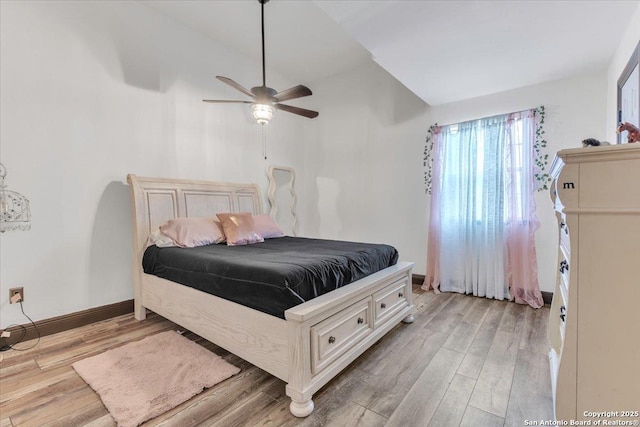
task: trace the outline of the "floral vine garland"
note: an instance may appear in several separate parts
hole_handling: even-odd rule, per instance
[[[547,168],[549,155],[542,150],[547,147],[547,142],[544,136],[545,132],[544,128],[545,116],[545,107],[542,105],[534,110],[534,116],[536,119],[536,136],[534,144],[535,156],[534,162],[538,169],[534,175],[539,184],[537,190],[538,191],[542,191],[550,189],[548,185],[551,181],[551,177],[547,172]]]
[[[423,165],[425,169],[424,175],[425,183],[425,190],[426,194],[431,194],[432,188],[432,175],[433,161],[432,156],[433,146],[432,139],[434,131],[437,126],[437,122],[429,127],[426,138],[423,159]]]

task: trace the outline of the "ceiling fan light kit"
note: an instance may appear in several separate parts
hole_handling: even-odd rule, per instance
[[[255,119],[259,124],[264,125],[269,123],[277,109],[309,118],[314,118],[318,116],[318,112],[285,104],[281,104],[282,101],[299,98],[312,95],[311,90],[304,85],[298,85],[280,92],[266,86],[265,57],[264,20],[264,4],[270,0],[257,0],[261,5],[262,39],[262,86],[253,87],[250,91],[230,78],[220,76],[216,76],[216,78],[248,96],[252,98],[253,102],[249,101],[233,100],[203,100],[204,102],[213,103],[242,103],[251,104],[250,108]]]
[[[272,118],[274,114],[275,110],[272,106],[267,104],[263,104],[253,103],[250,108],[254,117],[258,124],[264,125],[269,123]]]

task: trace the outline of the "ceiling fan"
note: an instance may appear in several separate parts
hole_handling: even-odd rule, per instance
[[[284,101],[312,95],[311,90],[305,86],[299,85],[290,88],[279,92],[271,88],[266,86],[265,60],[264,17],[264,5],[270,0],[258,0],[261,5],[262,37],[262,86],[253,87],[250,91],[228,77],[216,76],[216,78],[252,98],[254,101],[228,100],[203,100],[204,102],[215,103],[242,103],[251,104],[252,113],[257,122],[263,125],[268,123],[276,109],[303,116],[309,118],[314,118],[318,116],[319,112],[280,103]]]

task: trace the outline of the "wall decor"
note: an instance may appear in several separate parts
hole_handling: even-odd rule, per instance
[[[8,190],[5,180],[7,174],[6,169],[2,163],[0,163],[0,234],[6,231],[23,230],[29,230],[31,227],[31,217],[29,201],[25,196],[17,192]]]
[[[268,195],[268,199],[270,206],[270,216],[282,227],[285,232],[293,236],[297,236],[297,228],[298,224],[296,203],[297,205],[297,195],[295,189],[295,173],[294,168],[278,166],[268,166],[267,173],[269,180]],[[280,208],[289,205],[289,211]]]
[[[432,184],[433,162],[432,156],[433,146],[432,138],[435,130],[438,127],[437,122],[429,127],[426,138],[424,151],[423,156],[423,165],[425,169],[424,175],[425,185],[425,190],[426,194],[431,194]]]
[[[549,155],[546,151],[547,144],[544,127],[546,113],[544,105],[542,105],[533,110],[536,118],[536,136],[534,144],[535,158],[534,160],[537,170],[533,175],[538,183],[537,191],[544,191],[549,189],[549,184],[552,178],[550,176],[547,169]]]

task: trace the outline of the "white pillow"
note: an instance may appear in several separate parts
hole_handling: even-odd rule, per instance
[[[177,246],[175,242],[169,237],[165,235],[158,229],[150,234],[148,238],[147,247],[155,244],[156,246],[161,247],[173,247]]]

